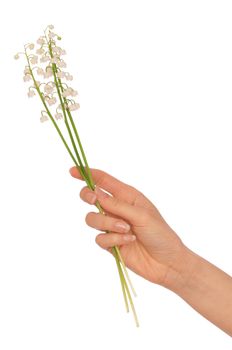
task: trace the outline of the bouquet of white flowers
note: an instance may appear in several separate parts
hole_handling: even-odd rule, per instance
[[[61,41],[61,37],[54,32],[54,25],[49,25],[44,31],[43,35],[37,40],[36,45],[32,43],[24,45],[24,51],[16,54],[13,58],[19,59],[20,55],[24,56],[26,63],[23,80],[31,84],[28,89],[28,97],[33,97],[37,93],[42,102],[43,108],[41,112],[40,121],[44,122],[48,120],[52,122],[71,158],[89,188],[94,191],[95,186],[87,160],[76,126],[73,119],[72,113],[81,107],[75,99],[78,95],[77,91],[67,84],[74,79],[71,74],[63,70],[67,67],[63,57],[66,53],[61,47],[57,45],[57,41]],[[129,287],[131,288],[132,292],[136,295],[132,285],[125,265],[119,249],[116,245],[112,250],[116,263],[119,274],[121,285],[127,312],[129,311],[129,304],[130,304],[135,320],[137,327],[139,324]],[[65,138],[58,123],[63,119],[67,131],[69,142]],[[105,214],[99,203],[96,201],[96,206],[101,213]]]

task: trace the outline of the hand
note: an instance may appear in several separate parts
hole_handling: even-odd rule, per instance
[[[104,231],[108,230],[111,233],[102,233],[97,235],[96,242],[99,246],[110,251],[110,248],[116,245],[120,248],[121,254],[127,267],[133,271],[151,282],[165,285],[167,277],[170,271],[181,257],[184,246],[180,239],[177,235],[165,221],[157,209],[144,195],[134,188],[116,179],[103,171],[91,169],[92,174],[96,187],[95,191],[91,191],[88,187],[84,187],[80,193],[81,199],[88,203],[93,205],[98,200],[106,215],[100,213],[92,212],[88,213],[86,217],[86,222],[89,226],[98,230]],[[82,180],[82,178],[77,168],[73,166],[70,170],[71,175],[76,178]]]
[[[99,170],[91,169],[94,181],[97,186],[94,192],[85,186],[80,193],[81,198],[86,202],[93,205],[98,200],[106,215],[94,212],[88,213],[86,217],[87,224],[95,229],[110,232],[98,234],[95,241],[103,248],[109,250],[115,245],[119,246],[125,264],[136,273],[150,281],[164,286],[177,294],[203,316],[227,333],[232,336],[232,304],[231,300],[232,284],[232,278],[224,272],[187,248],[161,215],[157,209],[141,192],[130,186]],[[77,168],[73,167],[70,171],[71,175],[78,179],[82,178]]]

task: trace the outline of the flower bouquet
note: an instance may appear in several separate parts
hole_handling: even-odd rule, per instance
[[[62,57],[66,54],[65,50],[58,46],[57,42],[62,38],[54,32],[54,25],[49,25],[44,31],[35,44],[31,43],[24,45],[24,51],[16,54],[13,58],[18,59],[22,55],[26,61],[24,72],[23,80],[30,83],[27,94],[29,98],[38,95],[42,103],[43,108],[41,112],[40,121],[44,122],[49,120],[54,126],[69,155],[89,188],[94,191],[95,186],[83,147],[72,115],[73,112],[79,109],[80,105],[75,99],[78,95],[77,91],[67,84],[74,79],[72,75],[64,70],[67,66]],[[129,312],[130,305],[137,326],[139,325],[130,290],[136,295],[131,282],[119,248],[116,245],[112,250],[116,263],[120,279],[123,294],[127,312]],[[64,121],[64,127],[67,131],[67,137],[65,137],[59,124],[60,120]],[[105,214],[98,201],[95,205],[101,214]]]

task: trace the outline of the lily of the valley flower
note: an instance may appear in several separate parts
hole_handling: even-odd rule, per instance
[[[59,113],[56,113],[55,116],[56,119],[58,120],[63,118],[63,114]]]
[[[34,55],[33,56],[30,60],[30,63],[33,64],[33,65],[38,63],[38,56]]]
[[[28,93],[28,97],[32,97],[36,95],[34,91],[35,90],[29,89]]]
[[[28,63],[25,68],[23,80],[26,82],[33,82],[32,86],[39,90],[44,101],[48,107],[55,105],[62,102],[63,104],[63,110],[76,111],[81,106],[76,101],[67,99],[69,97],[76,97],[79,93],[71,87],[66,84],[68,83],[63,83],[63,79],[67,81],[72,81],[73,77],[69,72],[62,70],[67,67],[66,63],[61,56],[66,55],[66,51],[57,45],[56,39],[60,41],[60,37],[51,31],[54,26],[50,25],[45,32],[44,35],[39,37],[35,44],[32,43],[25,45],[25,50],[24,55],[26,56]],[[58,88],[60,95],[63,100],[61,101],[53,96],[54,91],[56,88],[54,80],[57,80]],[[41,77],[45,80],[51,80],[45,83],[44,82],[35,84],[37,76]],[[28,97],[36,96],[34,90],[29,90]],[[56,120],[65,119],[63,115],[61,119],[60,112],[58,118],[56,114]],[[13,58],[18,59],[21,53],[17,53]],[[41,118],[39,119],[43,122],[49,118]]]
[[[26,82],[32,80],[32,79],[31,75],[27,73],[28,74],[25,74],[23,78],[24,82]]]
[[[48,120],[48,117],[47,116],[43,114],[40,118],[41,123],[42,123]]]
[[[71,114],[80,108],[79,103],[73,98],[77,98],[78,92],[66,83],[72,81],[73,77],[66,69],[67,65],[63,58],[66,53],[57,43],[62,38],[53,31],[54,25],[48,25],[44,32],[44,34],[37,39],[36,44],[32,43],[24,45],[24,51],[17,53],[14,57],[17,61],[22,54],[26,60],[23,79],[25,83],[30,83],[27,94],[29,98],[33,97],[37,94],[42,102],[43,108],[41,112],[40,120],[42,123],[49,120],[51,121],[70,156],[80,172],[87,185],[91,190],[95,190],[95,185],[75,123]],[[129,311],[129,303],[138,327],[138,321],[130,292],[129,285],[134,293],[134,291],[123,260],[121,256],[119,248],[115,246],[112,251],[115,258],[119,274],[124,298],[127,311]],[[58,125],[60,120],[64,120],[64,125],[68,134],[69,143]],[[100,213],[105,214],[98,201],[96,205]]]
[[[80,108],[80,107],[79,103],[74,103],[70,105],[69,108],[70,111],[74,111]]]

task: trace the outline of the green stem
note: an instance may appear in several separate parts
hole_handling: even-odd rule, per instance
[[[90,187],[93,191],[95,187],[95,186],[90,169],[87,160],[81,141],[74,122],[70,111],[68,108],[67,112],[70,121],[80,149],[84,163],[86,167],[89,178]],[[55,83],[58,90],[62,92],[64,91],[61,80],[62,79],[58,78],[59,85],[58,87],[56,72],[57,74],[57,68],[55,64],[52,64],[54,77],[55,79]],[[48,41],[46,33],[45,32],[45,37],[49,48],[49,52],[52,59],[53,57],[52,49],[51,46],[51,41]],[[58,92],[61,104],[63,110],[63,106],[64,102],[67,106],[67,100],[64,96],[63,100],[61,97],[61,94]],[[81,160],[79,156],[78,159],[81,167],[83,167],[82,171],[84,168]],[[59,88],[60,85],[60,90]]]
[[[139,323],[135,308],[133,302],[129,289],[127,285],[127,283],[125,283],[125,287],[128,297],[131,307],[134,317],[135,321],[137,327],[139,327]]]
[[[54,64],[52,64],[52,69],[56,88],[59,98],[61,104],[65,122],[66,127],[72,144],[74,151],[79,162],[80,168],[80,172],[82,176],[85,180],[89,187],[90,187],[90,185],[88,177],[86,175],[84,168],[82,164],[81,159],[74,140],[67,118],[65,110],[65,108],[60,91],[57,80],[56,75],[56,65]]]
[[[62,108],[63,113],[65,118],[65,123],[68,130],[73,147],[76,154],[83,173],[82,175],[90,188],[94,190],[95,186],[89,166],[87,160],[82,144],[70,111],[67,108],[67,113],[78,143],[85,165],[88,172],[88,177],[83,169],[83,165],[76,147],[69,125],[67,121],[66,114],[65,105],[67,105],[67,100],[61,94],[64,90],[62,86],[61,80],[56,76],[57,70],[56,64],[52,63],[52,67],[54,79],[55,84]],[[130,279],[126,268],[118,247],[113,247],[115,254],[114,254],[117,265],[120,278],[126,306],[128,309],[128,304],[125,291],[125,284],[126,282],[122,272],[124,271],[126,277],[135,296],[136,294]],[[53,55],[51,46],[51,42],[48,43],[49,51],[51,58],[53,58]],[[103,211],[99,203],[98,204],[98,209],[102,214]],[[121,267],[119,261],[122,263],[123,271]]]
[[[120,250],[117,245],[112,248],[112,252],[115,258],[117,265],[121,283],[125,302],[127,311],[128,309],[128,305],[127,296],[125,295],[125,291],[127,293],[135,320],[137,326],[139,326],[139,324],[137,316],[128,286],[125,278],[123,274],[124,270],[124,273],[134,294],[136,297],[136,293],[134,289],[129,276],[123,259],[121,255]],[[99,210],[100,213],[104,214],[104,212],[98,201],[97,201],[95,205]],[[107,234],[110,231],[106,231]],[[124,268],[123,269],[122,271],[122,266]]]
[[[123,259],[121,255],[120,248],[119,250],[118,246],[115,246],[115,251],[116,249],[117,254],[122,265],[122,267],[128,282],[133,293],[135,297],[137,296],[136,292],[134,288],[130,278],[126,267]]]
[[[127,296],[125,292],[125,287],[126,281],[124,277],[122,269],[120,263],[120,258],[119,258],[117,250],[115,248],[117,247],[113,247],[112,250],[113,255],[115,259],[119,275],[122,289],[125,303],[127,312],[128,310],[128,305]],[[101,214],[105,214],[99,202],[97,200],[95,204],[95,205],[98,209]],[[109,231],[104,231],[107,233],[109,233]]]
[[[93,190],[95,189],[95,185],[92,176],[82,144],[74,122],[71,114],[69,110],[64,107],[68,105],[66,98],[61,95],[64,90],[60,78],[57,77],[57,68],[55,63],[52,63],[52,69],[57,92],[58,94],[65,120],[65,124],[69,134],[74,151],[79,162],[79,165],[68,145],[51,113],[37,84],[30,65],[29,59],[25,49],[25,52],[29,67],[32,78],[34,82],[35,87],[39,95],[48,115],[56,129],[70,156],[74,162],[83,178],[86,182],[89,188]],[[116,246],[112,248],[112,252],[115,258],[120,279],[127,312],[129,308],[127,297],[128,297],[135,320],[137,326],[139,326],[138,320],[131,295],[125,277],[126,276],[132,290],[135,293],[134,289],[131,282],[124,262],[121,255],[119,248]],[[87,170],[87,174],[86,172],[80,156],[75,143],[66,115],[66,110],[68,115],[69,119],[79,146],[84,163]],[[51,58],[53,58],[53,55],[50,41],[49,43],[45,34],[48,45]],[[95,206],[98,208],[99,212],[105,214],[98,201]]]
[[[118,270],[121,284],[123,294],[126,308],[126,311],[129,312],[129,308],[126,292],[125,284],[125,280],[124,278],[122,269],[118,259],[117,260],[116,254],[117,254],[115,250],[115,247],[113,247],[112,250],[113,255],[114,255]]]
[[[69,110],[68,109],[67,113],[69,117],[70,121],[74,131],[78,144],[87,170],[91,184],[93,186],[93,190],[95,187],[94,182],[92,176],[87,160],[82,144],[78,133],[74,122],[71,114]],[[66,101],[65,97],[64,100]]]
[[[91,188],[91,186],[88,178],[85,172],[78,150],[77,150],[71,130],[69,126],[66,114],[66,110],[61,93],[60,88],[59,88],[57,79],[56,74],[57,71],[56,64],[52,63],[52,69],[53,73],[54,81],[59,98],[61,105],[64,117],[66,127],[72,144],[74,151],[79,162],[80,170],[80,172],[82,176],[85,180],[89,187]],[[50,57],[53,58],[52,47],[51,49],[51,44],[52,43],[48,42]]]
[[[125,265],[125,263],[121,255],[120,250],[117,245],[116,247],[115,245],[115,251],[118,258],[119,259],[122,266],[124,272],[129,284],[134,295],[134,296],[138,296],[136,294],[136,292],[130,279],[127,269]],[[97,207],[100,213],[104,214],[104,212],[100,205],[100,204],[97,200],[96,204],[96,208]],[[110,231],[106,231],[107,234]]]

